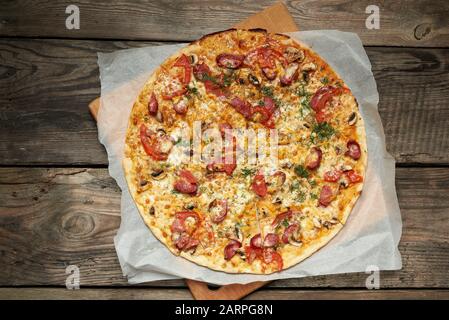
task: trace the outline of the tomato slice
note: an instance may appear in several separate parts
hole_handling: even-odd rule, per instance
[[[245,248],[245,252],[248,263],[250,263],[250,264],[255,260],[259,258],[262,258],[263,254],[263,249],[261,248],[254,247],[250,246],[246,246]]]
[[[158,152],[158,142],[156,137],[151,136],[147,134],[147,129],[145,125],[146,124],[141,124],[140,129],[140,137],[141,143],[146,153],[150,156],[155,160],[160,161],[165,160],[168,158],[168,154]]]
[[[325,172],[324,176],[324,180],[328,182],[337,182],[340,178],[342,174],[342,171],[340,170],[333,170]]]
[[[345,173],[352,184],[353,183],[358,183],[363,181],[363,177],[355,172],[354,170],[350,170],[346,172]]]
[[[267,248],[263,250],[263,259],[265,263],[269,264],[274,262],[275,263],[276,263],[278,271],[282,270],[283,268],[283,260],[281,255],[272,248]]]
[[[200,219],[199,215],[196,212],[192,211],[179,211],[181,212],[176,212],[175,215],[173,222],[171,226],[171,231],[174,232],[184,232],[186,231],[185,220],[190,217],[195,219],[195,225],[199,224]]]
[[[177,60],[174,65],[176,67],[180,67],[184,68],[184,76],[183,83],[186,85],[190,82],[192,73],[192,68],[190,64],[190,62],[188,58],[185,54],[182,54]]]

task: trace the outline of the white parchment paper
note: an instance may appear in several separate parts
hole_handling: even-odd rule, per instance
[[[130,283],[179,278],[188,278],[216,284],[245,283],[263,280],[269,280],[351,272],[365,272],[368,267],[373,265],[382,270],[396,270],[401,268],[401,257],[397,248],[401,234],[402,224],[395,187],[395,162],[392,156],[386,152],[384,132],[378,112],[378,93],[370,62],[359,38],[356,34],[329,30],[296,32],[289,34],[305,43],[326,60],[342,78],[351,89],[359,103],[362,116],[366,124],[368,152],[368,167],[363,191],[344,228],[330,243],[301,263],[284,271],[270,275],[229,274],[208,269],[171,254],[168,249],[154,237],[141,218],[128,190],[121,165],[126,130],[132,105],[141,88],[153,70],[169,56],[185,45],[183,44],[123,50],[107,54],[98,53],[101,81],[101,107],[98,116],[99,140],[106,148],[109,160],[109,173],[116,180],[122,191],[121,206],[121,224],[115,239],[117,254],[124,274]]]

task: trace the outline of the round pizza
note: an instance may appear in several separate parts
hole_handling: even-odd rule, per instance
[[[130,192],[145,223],[156,237],[174,254],[211,269],[231,273],[270,274],[295,265],[321,248],[342,229],[362,190],[367,160],[365,129],[356,100],[350,90],[326,62],[305,45],[285,35],[269,33],[262,29],[242,30],[233,29],[205,36],[190,44],[163,62],[144,85],[132,108],[126,137],[123,166]]]

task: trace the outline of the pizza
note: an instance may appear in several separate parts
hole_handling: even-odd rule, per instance
[[[366,133],[356,99],[343,81],[324,60],[305,45],[285,35],[269,33],[262,29],[242,30],[232,29],[205,36],[191,43],[164,61],[144,85],[132,108],[126,136],[123,165],[129,190],[145,223],[153,233],[173,254],[214,270],[232,273],[270,274],[290,267],[305,259],[325,245],[342,229],[362,190],[367,160]]]

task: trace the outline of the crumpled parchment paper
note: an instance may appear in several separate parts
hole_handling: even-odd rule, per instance
[[[211,270],[174,255],[154,237],[141,218],[128,190],[121,165],[123,155],[124,141],[131,107],[142,86],[156,67],[185,44],[169,45],[123,50],[105,54],[98,53],[101,81],[101,106],[98,117],[99,140],[106,147],[109,161],[109,173],[117,182],[122,191],[121,206],[121,224],[115,239],[115,245],[123,273],[128,279],[129,283],[138,283],[157,280],[181,278],[188,278],[221,285],[233,283],[242,283],[329,274],[356,272],[365,272],[369,266],[376,266],[381,270],[396,270],[401,268],[401,258],[397,247],[401,234],[402,224],[395,187],[395,160],[386,150],[382,124],[378,112],[378,93],[370,62],[359,38],[356,34],[330,30],[293,32],[288,35],[298,39],[309,46],[329,63],[351,89],[358,101],[366,127],[368,151],[368,165],[363,192],[342,231],[323,248],[304,261],[284,271],[269,275],[230,274]]]

